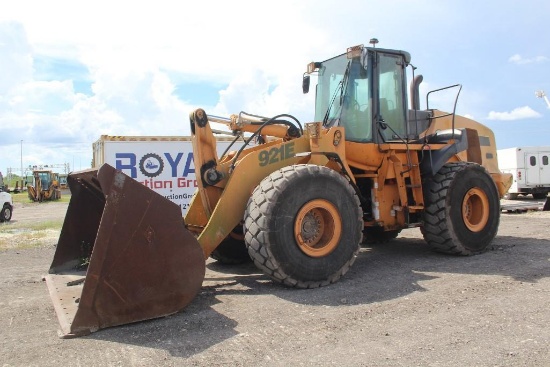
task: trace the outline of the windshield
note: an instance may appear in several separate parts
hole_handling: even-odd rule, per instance
[[[50,177],[49,173],[45,172],[40,172],[39,171],[38,176],[41,182],[41,186],[44,188],[46,188],[50,186]]]
[[[323,62],[318,74],[318,79],[316,100],[315,121],[323,121],[325,126],[345,126],[346,140],[363,142],[372,140],[372,115],[371,100],[369,90],[369,70],[362,66],[359,57],[350,59],[344,54]]]

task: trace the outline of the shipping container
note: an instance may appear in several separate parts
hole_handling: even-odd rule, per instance
[[[179,205],[184,215],[187,210],[191,199],[197,187],[194,164],[191,138],[186,136],[112,136],[102,135],[93,145],[93,156],[92,167],[98,168],[105,163],[110,165]],[[219,137],[217,145],[218,156],[222,155],[226,149],[237,150],[243,145],[242,140],[232,144],[235,138],[229,137]]]

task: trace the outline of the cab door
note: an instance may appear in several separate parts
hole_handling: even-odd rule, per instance
[[[378,128],[384,141],[392,141],[406,139],[406,100],[405,63],[401,55],[386,53],[378,53],[377,62],[377,82],[378,100],[378,107],[377,120],[379,124]]]

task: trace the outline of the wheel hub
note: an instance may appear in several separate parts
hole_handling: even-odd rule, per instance
[[[299,211],[296,218],[294,230],[297,243],[302,252],[312,257],[322,257],[331,253],[337,246],[339,242],[342,230],[342,222],[337,208],[331,202],[321,199],[316,199],[305,204]]]
[[[479,232],[484,229],[488,222],[489,216],[489,201],[485,192],[477,187],[473,187],[467,192],[463,200],[462,207],[462,215],[464,223],[469,230],[473,232]]]
[[[318,209],[314,209],[307,213],[302,223],[302,228],[301,233],[302,237],[307,244],[311,246],[318,242],[320,237],[320,234],[324,232],[324,223],[322,215]]]

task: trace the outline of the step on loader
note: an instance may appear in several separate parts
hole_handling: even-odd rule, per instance
[[[409,54],[404,51],[376,48],[374,39],[371,47],[357,46],[348,48],[345,53],[321,62],[310,62],[301,82],[305,94],[309,91],[311,77],[317,78],[315,121],[302,126],[294,116],[283,114],[269,118],[242,112],[227,118],[208,116],[202,108],[192,112],[190,118],[195,170],[198,188],[183,219],[179,207],[108,165],[95,170],[73,173],[68,178],[72,196],[55,255],[46,281],[60,322],[63,336],[79,336],[103,328],[171,314],[185,307],[199,291],[205,272],[205,259],[212,257],[220,262],[235,263],[250,260],[272,280],[290,287],[315,288],[336,282],[351,269],[362,244],[392,240],[403,230],[419,226],[428,245],[436,251],[457,255],[475,255],[488,250],[498,230],[500,210],[499,200],[511,185],[511,175],[503,174],[498,169],[494,134],[490,129],[470,119],[429,107],[429,94],[450,88],[461,89],[456,85],[427,93],[425,110],[420,108],[419,87],[422,76],[415,77]],[[217,155],[215,130],[210,123],[224,124],[236,138],[247,140],[242,148]],[[407,105],[406,67],[414,74]]]

